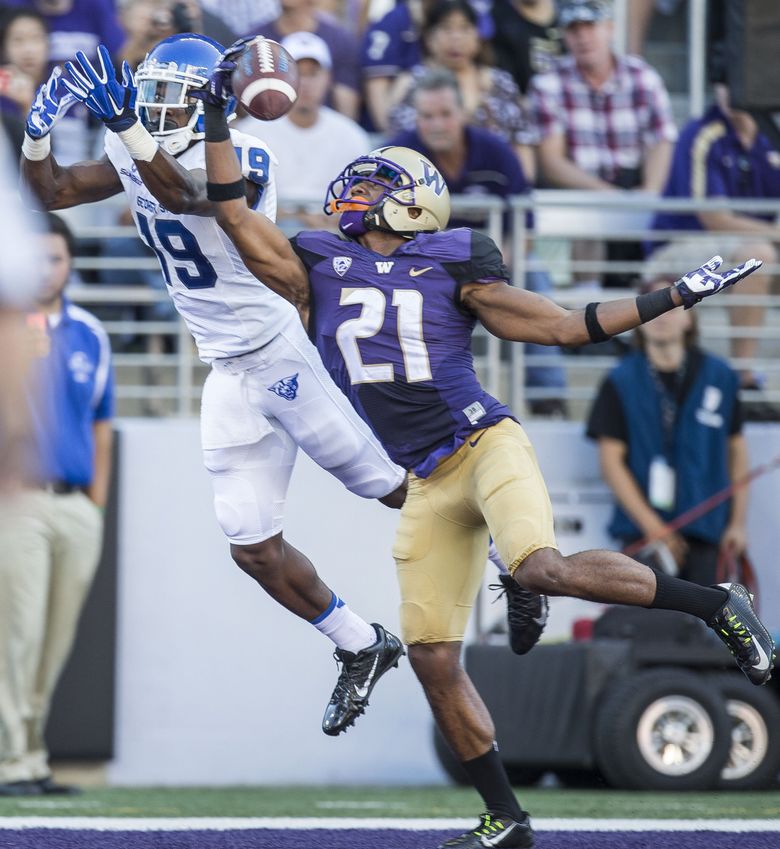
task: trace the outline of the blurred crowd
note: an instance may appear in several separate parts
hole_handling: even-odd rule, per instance
[[[730,107],[726,64],[715,50],[708,67],[714,102],[704,117],[678,129],[668,91],[659,72],[641,55],[653,14],[674,15],[679,4],[673,0],[639,0],[628,4],[627,54],[616,53],[612,0],[5,0],[0,3],[0,119],[13,147],[21,146],[25,117],[37,88],[55,65],[73,57],[78,49],[92,57],[99,42],[108,46],[117,66],[126,59],[134,69],[157,42],[177,32],[201,32],[225,46],[240,36],[258,33],[282,42],[298,61],[301,81],[298,99],[289,115],[270,124],[239,113],[236,126],[267,141],[274,150],[283,150],[278,176],[279,198],[288,230],[332,224],[318,202],[328,182],[350,158],[388,141],[419,149],[441,169],[454,195],[510,197],[538,188],[643,193],[651,197],[780,198],[780,157],[749,114]],[[574,240],[570,258],[581,268],[598,268],[600,264],[649,269],[647,273],[579,274],[579,283],[632,288],[664,273],[674,278],[718,252],[732,263],[753,255],[767,264],[740,287],[741,294],[768,294],[780,231],[771,217],[718,212],[698,215],[657,215],[645,242]],[[102,156],[102,131],[79,106],[69,112],[53,137],[55,157],[63,164]],[[739,360],[742,386],[760,391],[765,377],[745,364],[755,353],[766,307],[741,305],[728,310],[735,333],[730,353]],[[544,368],[527,369],[527,385],[545,388],[547,396],[530,405],[537,414],[566,415],[566,404],[556,396],[565,379],[553,352]],[[528,288],[548,292],[553,285],[529,238]],[[126,271],[104,275],[104,282],[162,284],[157,272]],[[114,255],[144,254],[136,239],[107,241],[100,249]],[[670,231],[714,231],[712,242],[669,239]],[[485,212],[453,221],[478,227],[487,223]],[[713,35],[719,26],[718,4],[713,2],[709,19]],[[716,231],[738,233],[724,242]]]

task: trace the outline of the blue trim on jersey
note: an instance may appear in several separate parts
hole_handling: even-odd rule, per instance
[[[75,486],[88,486],[92,481],[94,470],[94,422],[112,418],[114,394],[108,337],[97,319],[86,311],[63,299],[63,307],[59,322],[48,326],[49,352],[32,363],[27,395],[32,424],[32,435],[25,448],[25,473],[31,482],[63,481]]]

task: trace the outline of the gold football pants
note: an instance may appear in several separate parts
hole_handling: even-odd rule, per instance
[[[401,594],[401,627],[405,644],[461,641],[485,570],[489,536],[493,537],[502,558],[512,573],[527,556],[540,548],[556,548],[551,503],[532,446],[520,424],[507,418],[492,426],[476,432],[456,451],[441,462],[427,479],[410,474],[407,497],[403,507],[393,552],[396,562]]]

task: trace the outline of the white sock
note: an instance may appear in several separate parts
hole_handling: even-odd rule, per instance
[[[489,547],[488,556],[489,559],[495,566],[501,574],[509,574],[506,566],[497,550],[495,543],[491,540]]]
[[[331,601],[326,610],[311,623],[315,628],[333,641],[339,649],[355,653],[372,645],[377,642],[377,634],[373,627],[352,611],[345,602],[333,593]]]

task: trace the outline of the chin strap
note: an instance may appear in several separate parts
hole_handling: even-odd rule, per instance
[[[383,211],[383,205],[377,205],[364,213],[363,218],[363,224],[366,231],[380,231],[390,233],[408,239],[412,239],[422,231],[401,231],[391,228],[386,221]]]

